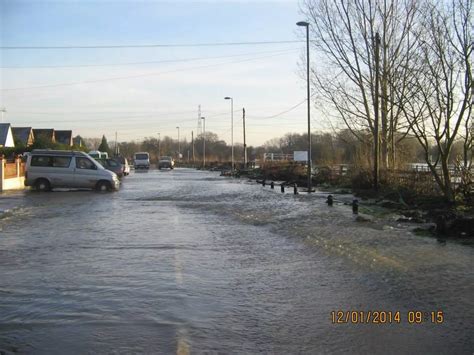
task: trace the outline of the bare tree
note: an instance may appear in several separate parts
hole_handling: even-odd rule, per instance
[[[414,44],[411,40],[411,30],[414,25],[417,1],[411,0],[384,0],[380,1],[360,0],[305,0],[301,9],[311,22],[312,46],[316,50],[318,61],[312,67],[313,88],[319,94],[319,98],[330,105],[347,127],[361,142],[366,140],[366,135],[360,132],[370,133],[374,142],[381,142],[381,157],[380,161],[382,168],[395,166],[395,155],[396,143],[405,137],[408,127],[404,122],[400,107],[395,101],[395,88],[398,99],[405,91],[405,83],[411,73],[406,64]],[[380,65],[379,80],[376,84],[375,39],[378,32],[380,36]],[[380,113],[380,135],[377,134],[375,116],[376,108]],[[376,89],[377,83],[380,88],[378,93]]]
[[[473,135],[472,124],[473,90],[472,72],[473,26],[471,17],[472,5],[471,0],[454,0],[450,5],[427,0],[420,9],[419,18],[419,27],[416,32],[418,45],[417,52],[417,60],[410,63],[412,74],[410,85],[411,99],[404,102],[401,108],[410,124],[412,131],[425,151],[425,159],[437,183],[449,201],[454,201],[454,189],[449,165],[449,161],[453,146],[457,139],[463,139],[464,155],[463,160],[465,168],[470,169],[472,161],[472,139]],[[435,157],[431,157],[431,144],[435,147]]]

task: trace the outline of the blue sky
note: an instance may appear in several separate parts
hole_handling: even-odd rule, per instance
[[[306,128],[306,113],[304,104],[289,112],[273,118],[267,118],[287,110],[305,99],[305,83],[299,74],[298,64],[305,48],[304,42],[252,45],[127,48],[9,49],[3,47],[91,46],[172,44],[187,45],[209,43],[301,40],[302,30],[294,24],[300,20],[297,1],[75,1],[31,1],[1,0],[0,28],[2,49],[0,53],[1,79],[0,107],[8,109],[4,119],[15,126],[52,127],[58,129],[73,129],[74,133],[89,137],[100,137],[103,133],[111,140],[117,131],[120,140],[138,140],[159,134],[177,137],[176,126],[180,126],[181,137],[190,140],[191,130],[197,131],[197,108],[201,105],[202,115],[206,117],[206,128],[230,143],[230,103],[222,98],[229,96],[234,97],[234,142],[242,142],[241,107],[246,108],[248,144],[256,145],[289,132],[304,132]]]

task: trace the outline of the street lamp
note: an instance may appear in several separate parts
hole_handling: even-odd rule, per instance
[[[180,128],[178,125],[176,128],[178,131],[178,159],[179,161],[181,156],[180,151]]]
[[[205,156],[206,158],[205,153],[205,117],[201,117],[201,118],[203,121],[203,168],[205,168]]]
[[[234,153],[233,134],[233,98],[231,97],[226,97],[223,99],[227,100],[231,100],[231,167],[232,165],[231,170],[233,174],[234,168]]]
[[[159,132],[157,133],[158,135],[158,158],[160,158],[161,154],[161,137]]]
[[[311,172],[312,174],[311,163],[311,138],[310,115],[310,79],[309,74],[310,76],[309,57],[309,22],[301,21],[296,23],[299,26],[306,27],[306,51],[307,59],[306,57],[307,71],[307,105],[308,127],[308,154],[307,156],[308,160],[307,162],[308,166],[307,170],[308,180],[308,193],[311,193],[312,187]]]

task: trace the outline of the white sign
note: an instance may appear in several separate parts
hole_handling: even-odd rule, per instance
[[[307,162],[308,158],[308,152],[306,151],[294,151],[293,156],[293,160],[296,161]]]

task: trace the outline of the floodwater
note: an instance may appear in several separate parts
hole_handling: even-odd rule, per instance
[[[23,191],[0,195],[0,286],[0,353],[77,354],[115,353],[201,354],[270,353],[276,354],[357,353],[474,353],[474,247],[456,242],[441,242],[431,237],[418,236],[409,231],[413,226],[398,224],[388,217],[365,223],[356,222],[350,207],[340,203],[327,207],[324,193],[292,195],[238,179],[222,178],[215,173],[176,168],[172,171],[137,172],[126,177],[119,192],[66,191],[46,193]],[[365,311],[400,312],[400,321],[371,324],[333,324],[331,311]],[[416,311],[424,312],[422,321],[410,325],[407,315]],[[431,311],[444,313],[440,325],[431,321]]]

